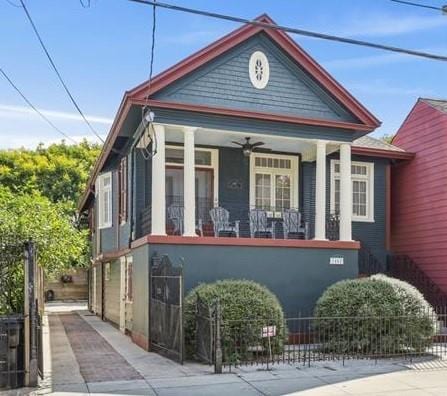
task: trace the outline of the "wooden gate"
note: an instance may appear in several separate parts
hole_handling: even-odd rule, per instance
[[[182,266],[177,267],[173,266],[168,256],[161,256],[155,255],[151,261],[149,279],[150,290],[149,293],[149,337],[152,350],[161,354],[182,364],[184,359],[184,342],[183,319],[183,270]]]

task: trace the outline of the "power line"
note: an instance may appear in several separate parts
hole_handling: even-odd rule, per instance
[[[12,6],[17,8],[21,8],[21,5],[16,4],[11,0],[5,0],[6,2]]]
[[[240,23],[253,25],[271,29],[279,30],[304,36],[337,42],[366,47],[399,53],[435,60],[443,61],[447,61],[447,56],[407,49],[370,42],[342,37],[300,29],[267,23],[233,16],[184,7],[175,5],[148,0],[128,0],[128,1],[142,4],[155,6],[177,11],[219,19]]]
[[[96,131],[92,126],[85,116],[71,93],[63,79],[45,45],[38,31],[36,26],[33,21],[29,12],[25,5],[23,0],[20,0],[23,9],[35,33],[37,38],[50,63],[60,82],[76,109],[83,119],[85,123],[86,123],[93,134],[100,139],[101,142],[104,143],[104,141],[100,135]]]
[[[401,0],[390,0],[391,2],[398,3],[410,6],[412,6],[429,9],[435,10],[443,12],[443,11],[447,11],[447,7],[440,7],[434,6],[418,3],[413,2],[409,1]]]
[[[1,67],[0,68],[0,72],[11,86],[22,98],[31,108],[55,130],[69,140],[76,144],[78,143],[72,138],[64,132],[61,130],[50,120],[39,110],[35,107],[32,103],[23,93],[11,79]]]

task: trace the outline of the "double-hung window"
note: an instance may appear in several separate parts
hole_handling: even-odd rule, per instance
[[[253,208],[265,209],[272,216],[280,215],[283,210],[298,207],[298,158],[293,156],[289,156],[269,154],[263,154],[255,153],[250,158],[251,163],[250,186],[250,206]]]
[[[352,219],[355,221],[359,221],[374,222],[374,163],[358,162],[352,162],[351,165],[352,191]],[[331,160],[331,213],[339,213],[340,209],[340,164],[338,160]]]
[[[100,229],[107,228],[112,226],[112,174],[110,171],[99,176],[97,180],[97,191],[98,213],[98,228]]]

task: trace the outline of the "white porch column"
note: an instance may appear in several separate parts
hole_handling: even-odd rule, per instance
[[[195,228],[196,224],[195,213],[196,209],[195,206],[195,158],[194,135],[196,128],[186,127],[184,130],[184,231],[182,235],[191,237],[196,235]]]
[[[154,125],[155,135],[156,133],[157,151],[152,160],[152,209],[151,213],[152,225],[151,235],[166,235],[166,207],[165,200],[166,202],[165,193],[165,127],[162,125]]]
[[[317,141],[316,166],[316,181],[315,204],[315,240],[326,240],[326,142],[321,140]]]
[[[340,229],[340,240],[345,241],[352,241],[352,192],[351,169],[351,146],[347,143],[340,144]]]

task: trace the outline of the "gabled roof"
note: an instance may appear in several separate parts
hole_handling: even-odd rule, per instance
[[[267,27],[249,24],[244,25],[164,71],[153,78],[150,83],[146,81],[126,93],[134,101],[144,100],[172,83],[188,74],[249,38],[261,32],[265,33],[272,40],[301,67],[329,92],[356,117],[360,120],[358,129],[372,131],[380,125],[380,121],[376,118],[326,71],[286,33],[278,29],[272,29]],[[268,15],[264,14],[255,19],[255,21],[271,24],[276,24]],[[158,100],[157,105],[163,105]]]
[[[447,100],[436,99],[424,98],[419,98],[419,101],[425,102],[425,103],[442,112],[447,113]]]
[[[80,200],[77,208],[83,209],[93,188],[96,177],[104,165],[111,151],[128,113],[133,105],[143,106],[148,105],[155,108],[175,109],[227,116],[235,116],[259,120],[278,121],[303,125],[316,125],[366,133],[370,132],[380,125],[380,121],[375,117],[309,55],[285,32],[260,25],[246,24],[237,29],[154,77],[151,81],[147,81],[125,93],[100,155],[91,173],[86,190]],[[360,121],[358,122],[343,122],[290,116],[263,112],[243,111],[238,109],[218,108],[209,106],[191,105],[150,99],[154,94],[164,88],[222,54],[260,32],[264,33],[272,40],[293,60],[326,90],[342,105]],[[268,15],[264,14],[254,20],[270,24],[276,24]]]

